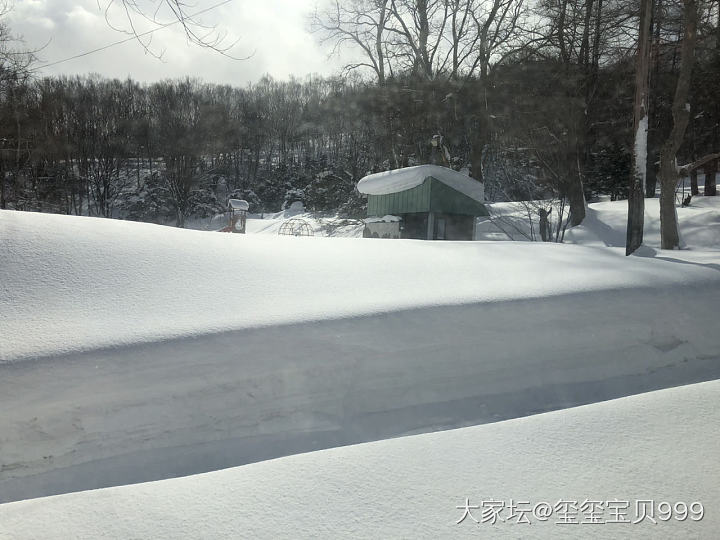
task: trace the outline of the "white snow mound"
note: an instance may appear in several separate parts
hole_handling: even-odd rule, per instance
[[[378,241],[369,239],[243,235],[184,230],[149,224],[105,219],[7,211],[0,212],[0,362],[255,327],[336,318],[423,307],[544,297],[592,291],[672,287],[718,281],[718,272],[709,264],[677,264],[679,253],[669,261],[639,257],[624,258],[623,250],[556,244],[496,242],[429,242],[413,240]]]
[[[716,510],[720,494],[720,463],[717,454],[720,443],[720,381],[712,381],[497,423],[315,452],[184,478],[62,495],[0,505],[0,538],[24,539],[199,538],[483,538],[720,538],[720,517]],[[563,515],[561,506],[544,522],[527,513],[528,523],[518,523],[508,507],[511,500],[524,509],[541,503],[576,502],[576,511]],[[587,500],[628,504],[623,523],[607,523],[619,514],[604,507],[595,516],[606,524],[588,524]],[[667,514],[665,503],[702,503],[705,515],[698,521],[699,505],[682,521],[682,513]],[[506,521],[482,522],[486,501],[504,504],[498,515]],[[640,519],[636,500],[646,509],[653,505],[654,519]],[[574,514],[575,525],[556,524]],[[460,524],[467,501],[471,512]]]

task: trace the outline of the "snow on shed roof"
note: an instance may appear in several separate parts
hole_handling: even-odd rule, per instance
[[[382,217],[377,217],[375,216],[364,219],[364,223],[388,223],[397,222],[401,221],[401,217],[393,215],[386,215]]]
[[[407,190],[422,184],[428,177],[432,177],[461,193],[479,202],[484,202],[484,187],[482,183],[450,168],[434,165],[421,165],[372,174],[364,177],[357,183],[358,192],[369,195],[384,195]]]
[[[229,199],[228,203],[229,203],[230,207],[234,209],[235,210],[243,210],[247,211],[249,208],[249,204],[248,202],[244,200],[234,199]]]

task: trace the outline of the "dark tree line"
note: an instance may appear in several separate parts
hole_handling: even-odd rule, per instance
[[[183,224],[188,216],[206,217],[222,211],[229,195],[249,200],[252,212],[272,212],[297,199],[311,209],[361,216],[364,202],[353,188],[366,173],[437,160],[456,169],[465,167],[486,186],[486,193],[492,200],[521,200],[557,197],[568,207],[567,224],[582,222],[585,201],[601,194],[627,198],[633,147],[633,103],[639,3],[622,0],[543,0],[533,3],[516,0],[355,0],[335,3],[328,12],[315,14],[314,25],[322,37],[338,47],[354,47],[359,57],[341,77],[278,81],[267,77],[244,88],[207,84],[194,79],[164,81],[149,85],[90,76],[45,78],[30,77],[27,63],[11,62],[12,55],[0,56],[0,208],[81,214]],[[653,195],[661,148],[673,128],[673,98],[679,73],[684,27],[681,2],[654,0],[651,26],[649,120],[647,159],[647,195]],[[689,125],[677,152],[682,164],[719,150],[717,89],[720,85],[718,0],[698,4],[697,43],[688,98],[690,104]],[[707,195],[714,194],[716,159],[705,163]],[[434,156],[430,142],[438,134],[449,152]]]

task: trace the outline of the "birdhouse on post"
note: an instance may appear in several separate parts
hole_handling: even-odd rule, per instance
[[[234,199],[229,199],[228,203],[229,223],[229,228],[231,232],[244,234],[246,231],[246,224],[247,212],[249,208],[248,202],[244,200]]]

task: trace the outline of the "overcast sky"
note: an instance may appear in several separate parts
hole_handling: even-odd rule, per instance
[[[43,69],[41,74],[84,74],[94,72],[110,77],[124,78],[130,76],[137,80],[149,82],[170,77],[196,76],[210,82],[238,85],[256,81],[265,73],[281,79],[294,75],[302,77],[308,74],[331,74],[337,71],[341,61],[336,58],[328,59],[326,50],[309,31],[307,17],[319,0],[234,0],[201,16],[202,23],[216,26],[218,31],[228,33],[227,44],[240,39],[231,52],[235,56],[255,55],[248,60],[235,61],[212,51],[188,43],[180,24],[154,32],[151,48],[156,54],[164,51],[162,60],[146,54],[139,43],[132,41],[109,49]],[[32,48],[46,47],[38,53],[40,65],[57,61],[124,39],[126,35],[111,28],[105,20],[104,8],[110,0],[15,0],[9,23],[13,31],[22,35],[27,45]],[[195,7],[187,8],[190,14],[219,3],[222,0],[194,0]],[[116,8],[109,15],[112,24],[129,28],[124,14]]]

